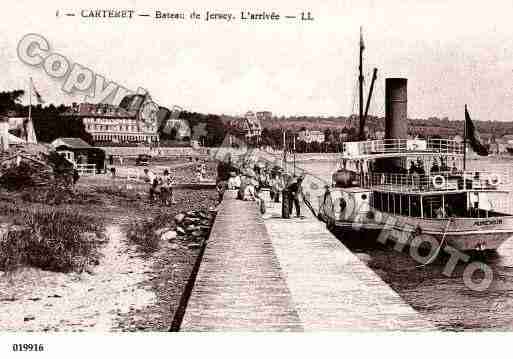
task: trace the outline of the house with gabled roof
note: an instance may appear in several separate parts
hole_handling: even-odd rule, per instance
[[[50,145],[56,152],[60,154],[74,165],[79,167],[82,165],[95,165],[96,171],[105,171],[105,160],[106,154],[104,149],[92,146],[82,139],[80,138],[56,138]]]

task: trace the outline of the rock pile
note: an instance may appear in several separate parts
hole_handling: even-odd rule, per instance
[[[177,240],[187,242],[189,248],[199,248],[204,241],[208,239],[209,234],[215,218],[215,212],[212,208],[209,212],[200,210],[184,212],[178,213],[174,218],[174,222],[171,226],[161,228],[156,230],[155,234],[159,236],[161,241],[170,241]]]

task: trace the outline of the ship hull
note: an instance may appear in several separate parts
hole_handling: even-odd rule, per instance
[[[336,221],[330,229],[346,241],[350,241],[354,244],[359,241],[363,244],[368,245],[373,243],[390,244],[394,245],[397,242],[401,242],[409,246],[429,245],[431,241],[427,237],[435,239],[434,244],[452,247],[461,251],[472,251],[495,250],[499,248],[502,244],[513,236],[513,230],[501,232],[489,232],[477,231],[470,233],[453,233],[449,232],[444,236],[443,232],[422,232],[406,231],[399,229],[391,229],[384,226],[378,229],[376,226],[369,226],[365,224],[359,224]]]
[[[498,248],[507,240],[513,236],[513,216],[505,215],[482,218],[424,219],[387,214],[372,211],[373,215],[369,217],[367,213],[357,215],[353,218],[334,218],[321,215],[321,219],[325,221],[333,231],[340,233],[344,240],[357,241],[375,241],[383,244],[387,243],[400,242],[410,246],[429,245],[430,241],[437,245],[450,246],[461,251],[486,250],[494,250]]]

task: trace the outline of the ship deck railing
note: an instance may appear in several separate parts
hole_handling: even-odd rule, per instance
[[[464,152],[464,146],[459,141],[444,139],[430,139],[426,140],[420,139],[386,139],[382,140],[371,140],[365,141],[347,142],[343,144],[342,159],[367,159],[398,156],[402,157],[407,156],[438,155],[436,156],[463,156]]]
[[[422,193],[426,194],[430,193],[451,192],[478,191],[503,191],[505,185],[510,182],[507,173],[499,171],[494,172],[484,171],[447,171],[425,174],[419,174],[415,173],[411,174],[377,173],[364,173],[359,175],[360,186],[373,190],[400,193]]]

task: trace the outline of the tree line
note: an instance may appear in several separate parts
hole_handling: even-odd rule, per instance
[[[222,145],[228,135],[239,138],[252,146],[262,146],[283,150],[283,133],[285,132],[285,147],[292,152],[295,138],[295,152],[340,152],[343,142],[357,139],[356,131],[358,120],[357,115],[332,117],[306,116],[273,117],[261,123],[262,131],[260,136],[248,139],[239,127],[233,126],[233,122],[239,118],[232,116],[183,111],[179,114],[180,119],[187,120],[191,128],[191,140],[199,141],[202,145],[211,147]],[[68,110],[68,106],[49,104],[44,106],[40,104],[32,106],[32,117],[37,138],[42,142],[50,142],[59,137],[79,137],[92,144],[91,135],[86,131],[83,123],[79,118],[71,116],[61,116]],[[422,137],[439,137],[446,138],[463,133],[463,121],[451,121],[447,118],[431,117],[427,119],[408,119],[408,128],[411,135]],[[25,92],[21,90],[0,92],[0,114],[6,115],[13,113],[19,117],[28,117],[28,106],[23,105],[20,100]],[[490,134],[498,138],[508,134],[513,134],[513,122],[485,121],[473,121],[481,133]],[[385,121],[383,117],[369,116],[366,125],[367,133],[371,138],[377,136],[379,132],[384,131]],[[314,142],[308,143],[298,140],[298,133],[305,129],[323,131],[325,139],[322,143]]]

